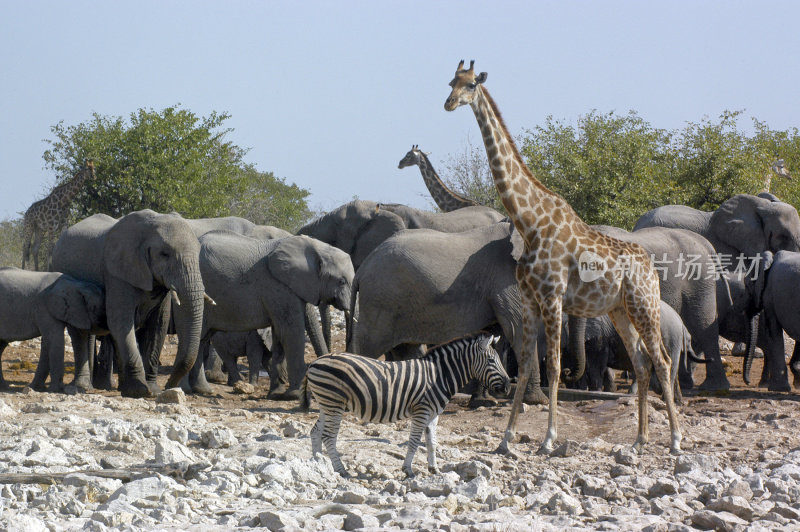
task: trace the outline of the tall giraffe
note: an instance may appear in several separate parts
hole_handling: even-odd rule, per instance
[[[95,179],[93,161],[87,161],[77,174],[64,183],[55,187],[48,196],[32,204],[25,213],[23,221],[23,231],[24,243],[22,263],[23,270],[32,252],[35,270],[39,271],[38,258],[41,243],[46,240],[50,245],[57,238],[62,230],[66,227],[72,199],[81,189],[85,181]],[[52,246],[48,245],[48,258],[49,250]]]
[[[462,60],[450,84],[452,90],[444,105],[448,112],[466,104],[471,107],[478,122],[489,160],[494,184],[511,219],[524,240],[524,249],[516,269],[523,309],[523,348],[517,386],[506,431],[497,452],[509,453],[509,444],[515,434],[518,415],[536,351],[536,333],[543,324],[546,335],[547,372],[549,383],[549,404],[548,429],[539,453],[551,453],[557,434],[557,394],[560,369],[560,343],[562,311],[578,317],[596,317],[608,313],[629,354],[639,383],[638,400],[638,436],[632,448],[639,453],[648,440],[648,412],[647,399],[650,370],[648,355],[663,389],[671,431],[671,451],[679,454],[682,437],[669,379],[668,357],[660,336],[660,290],[658,278],[648,254],[641,246],[605,236],[589,227],[563,198],[547,189],[528,169],[504,123],[497,106],[483,84],[487,78],[487,73],[474,74],[474,60],[466,70]]]
[[[771,182],[773,174],[784,178],[788,180],[792,180],[791,174],[785,164],[785,162],[783,158],[775,160],[765,174],[764,179],[764,191],[769,193],[771,190]]]
[[[418,145],[413,145],[411,149],[398,164],[398,168],[400,169],[413,165],[417,165],[421,172],[424,181],[432,197],[440,209],[444,212],[450,212],[460,208],[479,205],[476,201],[464,197],[449,189],[439,177],[425,153],[418,149]]]

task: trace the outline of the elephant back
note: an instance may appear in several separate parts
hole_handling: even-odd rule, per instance
[[[104,214],[96,214],[78,222],[65,230],[61,235],[54,246],[52,256],[52,270],[69,274],[75,278],[95,283],[102,286],[104,281],[103,276],[104,267],[103,254],[106,236],[117,220]]]

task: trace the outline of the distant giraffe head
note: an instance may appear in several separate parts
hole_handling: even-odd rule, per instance
[[[470,61],[470,69],[463,69],[464,61],[463,60],[458,64],[454,79],[448,84],[453,88],[444,105],[446,111],[452,111],[463,105],[468,105],[472,103],[475,97],[478,85],[485,82],[489,74],[485,72],[476,75],[474,71],[474,60]]]
[[[412,145],[411,149],[401,160],[398,165],[398,170],[406,167],[415,165],[419,166],[421,161],[422,153],[419,149],[417,145]]]

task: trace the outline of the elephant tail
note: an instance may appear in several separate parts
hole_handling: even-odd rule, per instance
[[[308,412],[310,409],[310,400],[308,392],[308,379],[306,374],[303,379],[300,389],[299,408],[301,412]]]

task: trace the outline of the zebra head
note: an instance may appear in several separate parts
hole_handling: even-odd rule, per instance
[[[493,393],[508,395],[510,387],[510,380],[502,364],[500,357],[495,349],[500,337],[489,335],[482,335],[477,338],[477,342],[474,345],[474,356],[472,362],[472,372],[474,377],[484,386]]]

